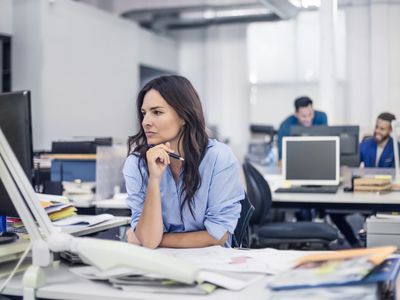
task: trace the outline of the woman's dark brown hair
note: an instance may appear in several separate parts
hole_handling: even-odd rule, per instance
[[[193,210],[194,204],[194,196],[201,184],[201,179],[199,171],[199,167],[205,153],[208,142],[208,137],[205,128],[205,122],[200,98],[191,83],[185,77],[174,75],[168,75],[159,77],[152,80],[145,85],[139,93],[137,99],[137,113],[139,124],[139,132],[135,135],[128,138],[128,155],[135,152],[140,156],[139,165],[141,160],[146,161],[146,152],[149,148],[144,130],[142,126],[143,116],[141,110],[146,93],[155,89],[185,122],[178,140],[178,146],[181,141],[185,159],[183,166],[183,187],[180,196],[184,198],[181,204],[181,212],[186,202],[193,217],[194,215]]]

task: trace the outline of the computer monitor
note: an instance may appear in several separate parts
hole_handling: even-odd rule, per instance
[[[339,161],[340,145],[340,141],[339,137],[284,137],[282,145],[283,147],[283,165],[283,179],[292,185],[339,185],[340,167]]]
[[[4,93],[0,95],[0,127],[9,143],[23,169],[30,180],[32,178],[33,162],[32,130],[31,123],[31,116],[30,91],[20,91],[18,92]],[[0,179],[0,216],[18,216],[13,204]]]
[[[360,163],[359,150],[359,126],[349,125],[351,126],[314,126],[310,127],[298,126],[292,126],[290,130],[290,136],[340,136],[340,165],[351,167],[359,167]]]

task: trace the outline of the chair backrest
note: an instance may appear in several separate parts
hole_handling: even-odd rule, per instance
[[[268,184],[261,174],[250,163],[246,161],[243,165],[244,172],[248,196],[250,201],[253,205],[255,207],[255,211],[252,218],[250,222],[252,224],[264,224],[268,219],[272,204],[272,200],[271,191]]]
[[[240,217],[237,224],[232,240],[232,247],[243,248],[250,248],[251,244],[250,235],[250,225],[249,227],[250,220],[253,214],[255,209],[249,200],[246,193],[244,198],[241,202],[241,210]]]

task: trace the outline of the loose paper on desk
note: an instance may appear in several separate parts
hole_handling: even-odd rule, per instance
[[[295,265],[298,258],[311,253],[303,251],[287,251],[271,249],[261,249],[241,250],[230,248],[226,248],[219,246],[210,246],[212,247],[184,249],[160,248],[156,250],[194,264],[203,270],[213,270],[237,272],[271,274],[275,274],[289,269]]]
[[[101,215],[87,216],[74,216],[57,221],[53,222],[53,225],[58,226],[92,226],[112,219],[114,216],[110,214],[99,214]]]
[[[98,280],[107,280],[117,287],[126,290],[130,290],[129,286],[136,286],[140,291],[156,293],[158,292],[181,293],[183,289],[176,289],[165,286],[164,282],[169,279],[156,274],[146,273],[130,268],[115,268],[110,270],[102,271],[92,266],[86,266],[84,267],[78,267],[70,268],[70,271],[78,275],[87,279]],[[245,273],[218,271],[214,271],[200,270],[198,274],[197,279],[201,282],[207,283],[227,289],[238,291],[250,285],[264,276],[262,273]],[[204,290],[205,286],[201,283],[201,289],[199,290],[194,286],[191,287],[187,285],[182,286],[187,292],[194,293],[202,292],[204,295]],[[178,288],[177,284],[175,281],[174,287]],[[140,287],[145,285],[145,289]]]

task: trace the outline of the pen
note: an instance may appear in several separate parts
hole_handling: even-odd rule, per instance
[[[184,161],[184,158],[174,153],[170,152],[167,151],[168,155],[173,158],[179,160]],[[156,145],[149,145],[150,148],[154,147]]]
[[[174,153],[168,152],[167,152],[169,156],[178,160],[184,161],[184,158]]]

